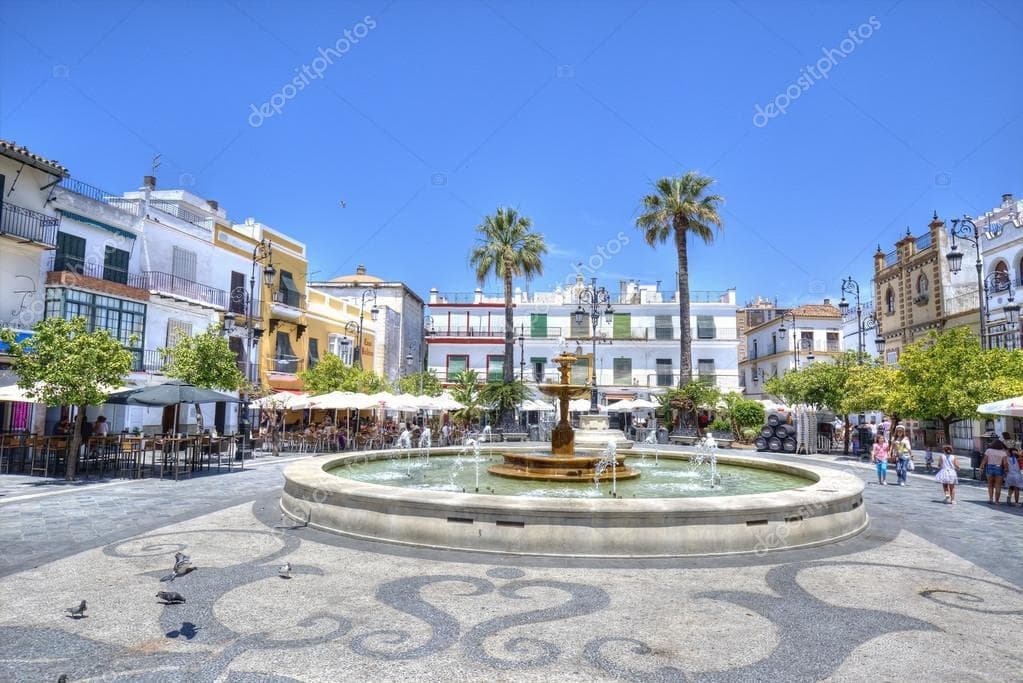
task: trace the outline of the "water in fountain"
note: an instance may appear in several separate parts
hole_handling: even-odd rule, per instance
[[[656,429],[652,429],[648,435],[644,438],[643,444],[652,446],[654,452],[655,464],[658,463],[659,452],[657,446],[658,446],[657,433]],[[644,453],[641,459],[645,459],[645,453]]]
[[[484,442],[491,442],[492,429],[490,425],[485,425],[482,430],[481,439]]]
[[[617,459],[617,443],[613,440],[609,440],[600,460],[594,466],[594,485],[599,489],[601,475],[605,472],[608,467],[612,467],[612,484],[611,495],[617,497],[617,483],[616,479]]]
[[[717,469],[717,451],[718,447],[716,441],[712,435],[708,434],[699,442],[697,456],[693,459],[694,469],[698,469],[706,462],[708,466],[708,476],[711,488],[714,488],[720,484],[720,476]]]
[[[458,454],[458,459],[452,473],[451,478],[453,484],[456,476],[455,468],[459,473],[462,467],[461,456],[468,454],[471,450],[472,456],[472,461],[475,467],[475,491],[479,492],[479,466],[483,459],[480,457],[480,445],[478,441],[472,438],[468,438]]]
[[[407,428],[403,429],[398,439],[398,448],[406,455],[407,461],[407,475],[411,477],[412,448],[411,439],[411,434]]]
[[[421,456],[424,456],[426,463],[428,463],[430,454],[431,444],[431,432],[430,428],[424,428],[420,437],[418,444]]]

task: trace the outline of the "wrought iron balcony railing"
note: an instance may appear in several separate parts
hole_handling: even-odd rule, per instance
[[[226,307],[227,293],[223,290],[182,278],[169,273],[154,271],[144,271],[142,274],[145,288],[152,292],[195,301],[221,308]]]
[[[52,247],[56,245],[56,235],[59,222],[59,218],[21,207],[4,201],[0,206],[0,235],[12,236],[27,241]]]
[[[48,267],[48,272],[69,272],[91,278],[114,282],[141,289],[146,289],[146,283],[142,274],[128,272],[127,270],[97,263],[91,263],[82,258],[64,255],[58,253],[49,260]]]
[[[269,369],[272,372],[296,374],[303,369],[303,362],[300,358],[288,356],[280,356],[270,360]]]

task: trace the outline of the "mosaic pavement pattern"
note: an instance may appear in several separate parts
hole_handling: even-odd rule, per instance
[[[1019,680],[1023,658],[1023,590],[909,532],[852,554],[778,564],[781,554],[758,566],[560,567],[467,562],[370,551],[315,531],[281,524],[268,497],[81,553],[0,580],[0,680],[54,680],[64,672],[70,680],[131,681],[543,680],[716,681]],[[176,550],[190,554],[198,569],[168,584],[158,581],[170,568]],[[1004,650],[979,649],[977,635],[997,628]],[[187,603],[165,607],[155,596],[158,590],[178,590]],[[90,603],[85,618],[75,619],[62,612],[84,598]],[[277,569],[285,560],[293,564],[292,579],[279,578]]]

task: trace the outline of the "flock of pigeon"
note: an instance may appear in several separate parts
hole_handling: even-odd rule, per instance
[[[173,581],[197,569],[193,564],[190,557],[181,552],[176,552],[174,556],[174,564],[170,573],[160,578],[161,583]],[[181,604],[186,602],[186,598],[178,592],[161,590],[155,595],[164,606]],[[82,600],[78,606],[65,609],[71,618],[76,619],[84,618],[87,607],[87,600]],[[291,579],[292,566],[290,562],[286,562],[278,568],[278,575],[284,579]]]

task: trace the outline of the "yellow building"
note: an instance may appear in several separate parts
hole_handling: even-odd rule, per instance
[[[359,341],[359,307],[324,292],[313,289],[307,289],[307,361],[310,366],[315,364],[325,353],[331,353],[338,356],[348,364],[356,364],[358,357],[354,351]],[[362,366],[367,369],[372,369],[374,365],[375,336],[370,315],[367,311],[362,322],[362,340],[361,352]]]

